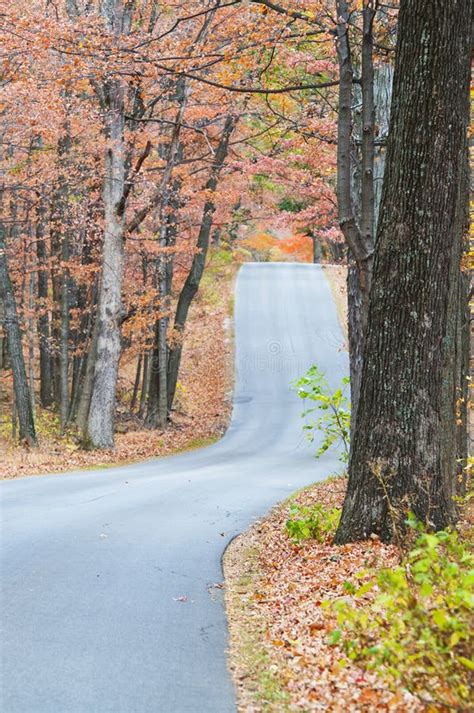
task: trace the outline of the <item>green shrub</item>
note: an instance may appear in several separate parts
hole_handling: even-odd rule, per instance
[[[290,516],[285,525],[288,534],[293,540],[298,541],[309,539],[314,539],[321,543],[332,538],[335,534],[342,511],[338,508],[325,509],[320,503],[309,507],[294,505],[290,506]]]
[[[472,548],[453,531],[444,531],[434,534],[422,533],[418,537],[413,548],[396,568],[383,568],[370,576],[367,582],[358,587],[348,582],[344,583],[346,590],[357,598],[374,588],[375,598],[370,602],[361,600],[359,607],[343,599],[332,605],[337,612],[339,629],[332,633],[330,643],[341,642],[349,658],[377,671],[394,688],[402,686],[411,692],[442,707],[467,710],[470,687],[473,681],[474,662],[471,657],[473,649],[474,563]],[[412,521],[408,521],[412,527],[419,527]]]
[[[304,201],[298,200],[293,197],[289,196],[285,196],[279,201],[278,206],[279,210],[288,212],[293,213],[297,213],[302,211],[305,207]]]
[[[344,463],[348,462],[350,437],[350,409],[349,400],[345,394],[344,389],[349,382],[349,378],[343,378],[341,387],[334,391],[331,390],[323,372],[319,370],[317,366],[313,365],[304,376],[294,383],[294,388],[301,399],[313,401],[316,405],[304,411],[302,417],[306,419],[308,415],[323,412],[319,417],[305,424],[302,428],[306,431],[310,443],[314,441],[316,432],[320,432],[323,436],[323,441],[316,453],[317,459],[334,445],[342,445],[342,451],[339,459]]]

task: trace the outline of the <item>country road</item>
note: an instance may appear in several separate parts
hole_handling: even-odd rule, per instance
[[[1,635],[2,674],[1,711],[7,713],[225,713],[235,710],[235,697],[226,664],[227,630],[221,590],[213,585],[222,581],[221,558],[226,544],[278,501],[300,487],[337,470],[336,456],[316,460],[301,431],[302,404],[288,385],[314,362],[326,371],[329,381],[335,385],[347,371],[347,357],[330,289],[319,265],[254,263],[243,265],[237,281],[235,317],[236,373],[233,416],[229,429],[221,442],[202,450],[113,469],[19,479],[1,483]]]

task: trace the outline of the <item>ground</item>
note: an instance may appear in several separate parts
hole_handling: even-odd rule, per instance
[[[339,647],[329,643],[331,631],[337,628],[336,620],[324,603],[347,595],[343,585],[345,580],[353,580],[357,572],[368,567],[389,566],[398,562],[398,552],[394,546],[384,545],[377,540],[340,547],[311,539],[295,544],[286,533],[285,524],[293,504],[308,506],[319,503],[327,509],[342,506],[346,478],[338,477],[307,488],[273,509],[269,515],[231,543],[224,557],[227,608],[230,631],[230,664],[238,696],[238,708],[241,713],[282,713],[286,711],[349,711],[353,713],[389,711],[412,712],[423,709],[417,701],[406,693],[392,692],[374,674],[363,670],[352,663],[340,667],[343,654]]]

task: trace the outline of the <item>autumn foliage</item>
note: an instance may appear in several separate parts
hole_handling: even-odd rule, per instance
[[[108,4],[70,0],[44,4],[43,0],[1,2],[0,31],[2,39],[1,88],[1,215],[7,265],[13,291],[15,315],[3,315],[4,326],[15,322],[20,327],[26,382],[33,408],[57,409],[61,431],[75,427],[86,444],[102,447],[113,445],[113,421],[125,398],[149,427],[169,424],[174,403],[188,310],[200,282],[210,245],[225,243],[241,258],[313,260],[312,235],[341,239],[334,227],[335,116],[328,101],[336,83],[335,53],[330,21],[325,27],[308,6],[305,21],[296,32],[286,13],[269,13],[266,3],[242,2],[210,6],[207,2],[157,4],[144,0],[130,5],[118,0]],[[0,343],[5,423],[12,419],[13,391],[9,337],[4,328]],[[24,431],[22,403],[16,395],[20,437],[34,444],[34,423]]]

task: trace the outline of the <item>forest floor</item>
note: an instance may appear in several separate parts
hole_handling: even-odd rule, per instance
[[[320,536],[297,541],[289,536],[287,526],[305,513],[317,511],[326,526],[337,509],[342,507],[347,479],[339,476],[317,483],[292,495],[230,544],[224,555],[225,597],[230,636],[229,662],[236,690],[239,713],[286,713],[290,711],[372,713],[388,712],[405,713],[447,713],[451,710],[473,711],[468,699],[470,664],[451,648],[440,655],[433,642],[444,638],[439,628],[428,637],[425,622],[418,628],[423,644],[405,634],[401,656],[408,661],[405,672],[398,670],[395,658],[384,664],[392,673],[391,681],[383,675],[384,667],[377,672],[352,659],[344,647],[344,636],[353,642],[354,635],[347,622],[347,612],[338,620],[335,601],[380,622],[379,606],[391,588],[382,595],[373,578],[381,572],[409,573],[410,565],[396,546],[384,544],[375,536],[367,541],[338,546],[332,544],[334,531],[320,529]],[[421,615],[431,622],[435,613],[458,617],[456,626],[465,633],[466,649],[469,653],[469,607],[448,604],[451,596],[469,597],[468,588],[469,570],[468,558],[473,543],[474,509],[468,500],[460,512],[459,541],[451,552],[451,566],[459,573],[455,584],[448,585],[444,570],[431,578],[436,588],[430,600],[424,599],[420,589],[411,589],[411,599],[404,600],[398,589],[386,618],[386,622],[402,621],[410,606],[413,618]],[[417,695],[410,694],[402,683],[404,674],[417,665],[426,667],[425,689],[419,685],[418,673],[414,674],[411,683]],[[454,693],[459,675],[464,681],[463,703]],[[379,624],[378,637],[390,637],[389,624]],[[467,589],[452,595],[452,586]],[[392,629],[402,636],[404,627]]]
[[[233,378],[233,339],[232,326],[234,282],[240,264],[233,254],[225,250],[216,250],[211,253],[199,292],[190,309],[176,404],[169,427],[165,430],[146,430],[137,415],[130,415],[128,405],[133,386],[136,360],[123,363],[120,371],[116,447],[109,451],[88,451],[82,449],[74,429],[70,429],[66,436],[60,437],[57,415],[43,409],[37,413],[37,424],[40,446],[34,450],[15,444],[11,437],[11,418],[5,414],[0,425],[0,451],[2,455],[0,478],[5,479],[34,474],[55,473],[91,468],[104,468],[193,449],[208,445],[219,439],[226,430],[231,414]]]
[[[409,712],[423,709],[409,694],[389,691],[373,672],[366,671],[351,662],[341,667],[340,662],[344,655],[340,647],[329,643],[331,631],[337,628],[336,617],[323,603],[347,596],[344,581],[354,581],[358,572],[369,567],[392,566],[399,562],[395,546],[383,545],[378,539],[341,547],[311,539],[296,543],[291,540],[284,527],[293,505],[309,507],[317,504],[328,510],[342,505],[346,484],[345,477],[336,477],[304,489],[273,509],[270,514],[232,542],[224,555],[225,593],[230,632],[230,663],[238,698],[238,710],[243,713],[282,713],[286,711],[341,711],[361,712],[398,711]]]

